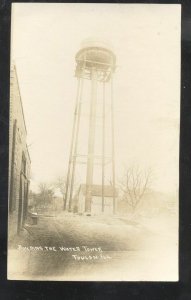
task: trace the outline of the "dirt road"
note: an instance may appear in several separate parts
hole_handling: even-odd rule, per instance
[[[126,218],[117,216],[113,218],[104,216],[96,217],[81,216],[70,214],[61,213],[55,216],[40,216],[38,225],[26,225],[26,230],[28,233],[25,237],[18,239],[13,247],[9,250],[9,277],[18,279],[53,280],[149,280],[156,280],[164,273],[166,280],[174,274],[176,274],[177,265],[174,265],[174,250],[171,256],[166,257],[165,253],[174,249],[174,240],[161,234],[157,233],[156,228],[153,232],[149,227]]]

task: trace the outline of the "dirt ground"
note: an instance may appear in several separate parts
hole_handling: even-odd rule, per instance
[[[178,278],[178,235],[177,221],[175,216],[160,216],[152,218],[129,218],[122,216],[81,216],[62,212],[56,215],[39,216],[38,225],[32,225],[26,224],[25,228],[20,237],[17,237],[9,249],[8,262],[8,279],[40,280],[83,280],[109,281],[107,280],[119,281],[123,280],[128,281],[161,281],[176,281]]]

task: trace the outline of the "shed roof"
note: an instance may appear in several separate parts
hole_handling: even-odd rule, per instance
[[[101,197],[102,195],[102,185],[97,185],[93,184],[92,187],[92,196],[94,196]],[[109,185],[105,185],[104,188],[104,197],[113,197],[113,186]],[[84,196],[86,193],[86,184],[81,184],[79,190],[80,193],[81,191]],[[118,191],[115,187],[115,197],[119,196],[118,195]]]

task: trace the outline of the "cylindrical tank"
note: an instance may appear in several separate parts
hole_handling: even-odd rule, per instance
[[[115,69],[116,62],[116,58],[112,48],[110,44],[107,42],[99,40],[92,39],[88,39],[82,42],[80,50],[77,52],[76,57],[76,64],[77,62],[76,71],[76,76],[79,77],[85,77],[82,75],[86,74],[86,78],[90,79],[91,75],[91,72],[92,68],[93,68],[100,72],[104,74],[107,74],[107,76],[103,76],[101,77],[107,79],[109,74],[110,75]]]

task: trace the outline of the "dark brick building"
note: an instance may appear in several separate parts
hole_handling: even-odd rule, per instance
[[[17,75],[16,68],[12,67],[11,71],[10,86],[10,114],[9,137],[9,225],[8,229],[9,233],[9,241],[11,241],[20,231],[23,226],[27,216],[28,198],[29,191],[30,173],[30,167],[31,163],[26,140],[27,133],[21,97]]]

